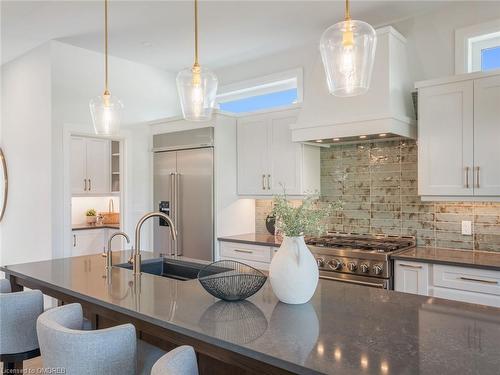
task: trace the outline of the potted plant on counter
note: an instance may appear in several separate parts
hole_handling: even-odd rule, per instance
[[[281,246],[271,261],[269,275],[271,285],[274,292],[280,301],[290,304],[300,304],[308,302],[315,292],[318,283],[319,275],[318,267],[315,258],[305,244],[304,235],[317,235],[326,230],[326,226],[323,221],[335,211],[341,208],[341,202],[330,203],[322,202],[312,196],[307,196],[299,205],[287,199],[286,193],[274,197],[274,203],[273,214],[276,218],[276,229],[284,235]]]
[[[86,220],[87,224],[95,224],[96,222],[96,210],[94,209],[88,209],[86,212]]]

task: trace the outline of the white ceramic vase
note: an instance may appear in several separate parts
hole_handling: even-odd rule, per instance
[[[273,291],[280,301],[290,304],[302,304],[308,302],[314,294],[318,283],[319,275],[318,267],[315,258],[305,244],[304,237],[284,237],[283,241],[278,251],[273,258],[270,265],[269,276],[270,281]]]

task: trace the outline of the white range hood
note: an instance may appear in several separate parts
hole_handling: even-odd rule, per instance
[[[406,53],[406,39],[392,27],[385,27],[377,30],[377,46],[370,90],[364,95],[346,98],[333,96],[329,94],[321,60],[312,67],[304,80],[304,101],[296,124],[292,126],[292,139],[296,142],[320,142],[324,143],[349,142],[371,139],[386,139],[396,137],[416,138],[416,126],[411,94],[413,83],[408,72],[408,63]]]

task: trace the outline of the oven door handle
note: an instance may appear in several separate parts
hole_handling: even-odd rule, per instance
[[[384,289],[384,283],[373,283],[362,281],[361,281],[350,279],[339,278],[330,276],[326,276],[320,275],[320,279],[324,279],[331,280],[360,285],[374,287]]]

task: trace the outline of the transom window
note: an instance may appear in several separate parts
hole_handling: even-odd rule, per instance
[[[292,107],[302,102],[302,68],[292,70],[229,85],[222,87],[217,97],[218,108],[222,111],[237,114],[251,113],[256,112],[279,108]]]
[[[457,30],[455,35],[456,41],[455,45],[456,55],[456,62],[455,66],[457,74],[464,73],[500,69],[500,20],[489,22]]]

